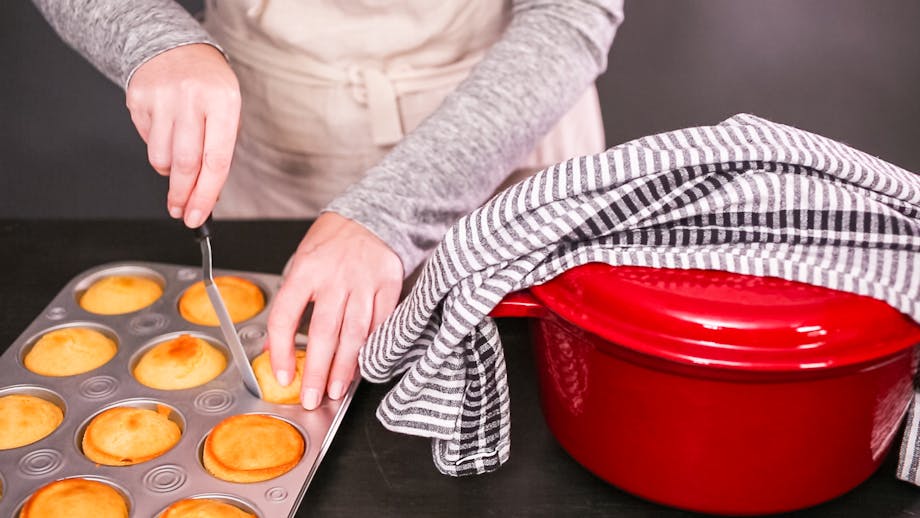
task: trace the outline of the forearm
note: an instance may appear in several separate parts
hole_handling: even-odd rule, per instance
[[[125,89],[136,68],[151,58],[169,49],[192,43],[206,43],[217,46],[200,25],[185,9],[172,0],[136,0],[128,2],[117,0],[32,0],[40,11],[65,42],[76,50],[112,81]]]
[[[517,0],[509,27],[483,60],[431,116],[401,142],[381,163],[327,208],[359,222],[391,246],[403,262],[407,276],[420,263],[454,221],[486,200],[517,163],[566,111],[605,68],[607,52],[623,15],[621,0],[573,1]]]

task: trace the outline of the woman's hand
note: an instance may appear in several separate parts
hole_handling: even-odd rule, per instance
[[[227,177],[236,139],[241,105],[238,81],[223,55],[216,48],[206,44],[190,44],[171,49],[152,58],[138,68],[132,77],[126,91],[126,101],[133,121],[141,137],[147,145],[149,162],[157,172],[170,178],[167,208],[172,218],[184,218],[186,225],[193,228],[201,225],[212,210]]]
[[[372,330],[392,312],[399,298],[403,277],[403,264],[391,248],[360,224],[332,212],[322,213],[310,228],[294,255],[282,285],[271,307],[268,324],[268,347],[274,374],[282,385],[289,385],[295,371],[293,339],[302,314],[310,301],[314,303],[309,329],[301,393],[302,404],[308,410],[318,407],[327,389],[330,398],[337,399],[343,396],[354,374],[359,350]]]

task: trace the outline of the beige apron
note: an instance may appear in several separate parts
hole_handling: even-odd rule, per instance
[[[240,82],[243,102],[240,133],[229,177],[214,214],[223,218],[311,218],[375,164],[404,136],[432,113],[500,37],[510,18],[510,0],[207,0],[204,26],[227,52]],[[595,153],[604,150],[604,136],[596,90],[592,86],[518,167],[528,173],[572,156]]]

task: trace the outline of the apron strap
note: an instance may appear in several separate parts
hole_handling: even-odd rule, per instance
[[[363,84],[365,92],[371,126],[372,137],[375,144],[382,146],[394,145],[403,138],[404,134],[398,105],[396,88],[388,76],[379,70],[370,68],[363,69],[352,69],[349,76],[362,76],[363,80],[357,79],[351,84],[358,85]]]

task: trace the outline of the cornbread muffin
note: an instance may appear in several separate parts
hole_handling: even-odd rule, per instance
[[[253,371],[262,392],[262,399],[270,403],[285,404],[298,404],[305,357],[305,351],[298,349],[295,351],[296,361],[296,371],[293,381],[286,387],[281,385],[276,379],[271,368],[269,351],[265,351],[256,357],[252,362]]]
[[[207,471],[217,478],[232,482],[249,483],[263,481],[277,477],[289,471],[299,462],[305,451],[305,442],[298,430],[283,420],[264,415],[254,414],[230,416],[218,424],[206,438],[203,451],[203,464]]]
[[[90,286],[79,300],[79,305],[85,310],[95,314],[114,315],[127,313],[139,310],[152,304],[163,294],[163,289],[158,283],[151,279],[140,276],[128,276],[116,275],[99,279]]]
[[[49,518],[53,517],[82,518],[127,518],[129,515],[127,502],[118,491],[106,484],[92,480],[77,478],[71,478],[53,482],[42,487],[27,500],[20,513],[18,518]]]
[[[212,380],[224,371],[227,365],[227,360],[224,354],[205,340],[188,335],[182,335],[177,338],[160,343],[153,347],[141,357],[134,370],[134,376],[142,385],[161,390],[177,390],[200,386]]]
[[[99,464],[114,466],[122,466],[136,464],[158,457],[173,447],[180,440],[181,432],[177,424],[169,419],[170,409],[162,406],[156,411],[147,409],[130,407],[118,407],[107,410],[94,417],[86,428],[82,442],[83,452],[87,458]]]
[[[79,327],[68,327],[46,333],[35,343],[23,360],[26,368],[34,373],[46,376],[69,376],[87,372],[106,364],[117,353],[117,345],[112,339],[96,330]]]
[[[210,499],[185,499],[177,502],[168,507],[159,518],[249,518],[257,516],[230,504]]]
[[[235,323],[249,319],[259,313],[265,306],[264,296],[260,288],[252,282],[245,279],[233,276],[219,276],[214,279],[231,319]],[[195,324],[209,326],[220,326],[219,320],[207,295],[205,283],[201,281],[192,285],[184,292],[179,301],[179,313],[187,320]]]
[[[14,394],[0,397],[0,450],[15,448],[33,443],[45,437],[54,431],[63,422],[63,412],[58,406],[44,399],[35,396]]]

